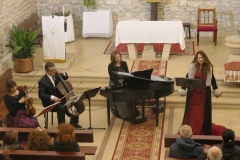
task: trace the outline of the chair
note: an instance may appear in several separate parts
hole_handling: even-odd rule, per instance
[[[197,47],[199,44],[199,32],[213,32],[213,42],[215,42],[215,47],[217,44],[217,30],[218,32],[217,26],[216,13],[215,8],[211,9],[202,9],[198,8],[198,15],[197,32]]]
[[[43,128],[48,128],[48,113],[47,111],[44,115],[45,119],[45,127]],[[52,111],[48,111],[51,112],[51,123],[53,126],[53,112]]]

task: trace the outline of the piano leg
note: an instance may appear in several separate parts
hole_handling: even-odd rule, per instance
[[[110,101],[111,100],[107,99],[107,117],[108,125],[110,125]]]
[[[142,100],[142,117],[145,117],[145,102],[146,101]]]
[[[156,126],[158,126],[159,118],[159,106],[158,108],[159,104],[159,98],[156,98],[156,107],[157,105],[156,110]]]
[[[133,101],[132,110],[132,116],[131,123],[136,124],[142,123],[146,121],[147,119],[147,117],[145,117],[145,109],[144,111],[145,107],[145,104],[143,103],[145,103],[143,99],[142,108],[142,114],[141,118],[136,119],[135,114],[136,114],[135,111],[136,105],[135,101]]]

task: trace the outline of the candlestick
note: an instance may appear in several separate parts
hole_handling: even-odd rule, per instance
[[[58,6],[58,13],[60,13],[60,6]]]

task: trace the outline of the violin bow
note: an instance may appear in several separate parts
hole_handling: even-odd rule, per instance
[[[69,92],[64,96],[60,99],[60,101],[66,97],[75,90],[78,86],[82,84],[82,82],[79,84]]]
[[[42,78],[46,73],[42,74],[41,76],[33,86],[28,93],[29,94],[36,85]]]

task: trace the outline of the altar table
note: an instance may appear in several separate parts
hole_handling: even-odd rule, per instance
[[[182,50],[186,49],[185,48],[185,34],[182,21],[119,21],[116,27],[116,35],[115,46],[116,46],[121,43],[127,43],[128,45],[129,57],[132,59],[136,59],[138,54],[136,49],[134,45],[136,43],[152,44],[153,43],[164,43],[163,53],[162,56],[162,60],[168,60],[171,44],[175,43],[179,43]]]
[[[82,35],[84,38],[89,37],[102,37],[109,38],[112,36],[113,28],[112,14],[111,10],[90,10],[88,11],[84,11],[83,14],[83,22]]]
[[[67,25],[67,29],[65,33],[65,42],[71,42],[75,40],[74,28],[72,15],[70,15],[64,18],[66,18]]]
[[[64,17],[62,16],[53,16],[55,17],[49,16],[42,16],[42,21],[43,41],[43,48],[44,58],[44,62],[53,61],[61,62],[62,63],[66,62],[65,45],[64,25]]]

